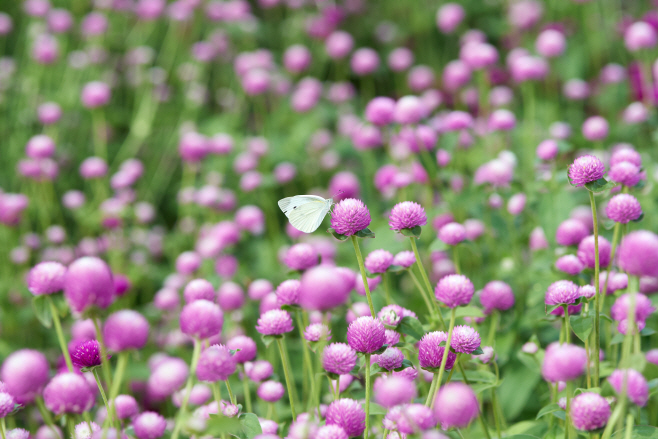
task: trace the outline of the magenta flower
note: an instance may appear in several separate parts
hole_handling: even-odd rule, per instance
[[[373,355],[372,360],[373,364],[376,364],[383,369],[390,371],[397,369],[401,367],[404,359],[404,356],[400,349],[393,347],[389,347],[381,354]]]
[[[299,301],[299,297],[301,285],[300,281],[296,279],[290,279],[281,283],[276,289],[277,303],[281,305],[297,305]],[[317,261],[317,255],[316,257],[316,263]]]
[[[408,404],[403,406],[397,419],[397,430],[402,433],[410,435],[436,427],[437,421],[432,409],[422,404]],[[437,439],[442,439],[446,437],[439,434],[435,437],[430,435],[430,438]]]
[[[650,231],[644,230],[638,230],[630,233],[623,238],[617,253],[620,268],[632,275],[658,277],[658,235]]]
[[[456,274],[452,274],[444,277],[439,281],[435,289],[435,293],[436,299],[443,303],[450,308],[454,308],[460,306],[467,305],[470,301],[474,293],[474,287],[471,281],[465,276]]]
[[[391,253],[386,250],[380,249],[371,252],[365,259],[365,268],[371,273],[385,273],[389,267],[393,262],[394,257]]]
[[[463,241],[466,237],[466,230],[464,226],[460,224],[455,222],[451,222],[443,226],[439,230],[438,235],[438,239],[445,243],[449,245],[456,245]]]
[[[583,239],[578,246],[577,256],[587,268],[594,268],[595,264],[595,258],[594,235],[590,235]],[[611,249],[611,245],[609,241],[603,237],[599,235],[598,239],[599,263],[599,267],[606,267],[610,264]]]
[[[270,380],[271,381],[266,381],[261,384],[260,385],[257,391],[258,397],[265,401],[272,403],[276,402],[282,398],[285,393],[285,389],[283,385],[279,382],[274,381]]]
[[[463,325],[454,326],[451,342],[451,346],[456,352],[469,354],[476,350],[480,347],[481,341],[480,335],[476,330],[469,326]]]
[[[652,304],[651,300],[646,295],[638,293],[633,294],[627,293],[617,298],[611,308],[611,316],[614,320],[621,321],[629,318],[629,315],[631,307],[631,300],[633,300],[633,295],[635,302],[635,315],[634,320],[639,322],[640,321],[644,322],[655,309]]]
[[[407,268],[411,267],[416,261],[413,251],[401,251],[395,255],[392,264]]]
[[[581,221],[574,219],[567,219],[560,224],[556,232],[556,239],[557,243],[564,246],[577,245],[589,234],[589,229]]]
[[[134,432],[138,439],[158,439],[164,434],[167,423],[164,417],[158,413],[151,411],[145,411],[137,416],[133,421],[132,426],[133,424]]]
[[[637,220],[642,214],[642,208],[638,200],[633,195],[627,194],[618,194],[611,198],[606,207],[606,215],[613,221],[625,224],[631,221]]]
[[[357,401],[343,398],[331,403],[327,409],[325,416],[327,425],[338,425],[343,428],[349,437],[361,436],[365,429],[365,412]]]
[[[371,354],[377,351],[384,345],[385,339],[385,328],[383,323],[379,320],[369,316],[360,317],[350,324],[347,330],[347,340],[350,347],[359,353]]]
[[[319,260],[318,252],[309,244],[303,243],[292,245],[286,253],[284,259],[284,263],[292,270],[296,270],[300,271],[308,269],[318,264]]]
[[[371,221],[370,214],[364,203],[360,200],[351,198],[347,198],[339,202],[334,208],[331,217],[331,226],[337,233],[347,236],[351,236],[362,230],[367,228]]]
[[[559,270],[570,275],[576,275],[584,269],[584,265],[577,256],[573,255],[564,255],[559,258],[555,263],[555,267]]]
[[[293,330],[292,319],[289,313],[286,311],[278,309],[273,309],[261,315],[257,323],[256,330],[263,335],[269,335],[278,336]]]
[[[573,164],[569,166],[568,174],[572,184],[577,187],[581,187],[588,183],[601,179],[605,173],[605,166],[601,160],[592,155],[585,155],[576,159]]]
[[[585,349],[571,344],[560,344],[556,342],[549,345],[546,349],[544,359],[542,366],[542,374],[545,380],[552,382],[565,381],[569,381],[577,378],[584,373],[587,362],[587,355]]]
[[[561,280],[551,284],[548,288],[545,297],[545,304],[551,306],[555,305],[572,304],[580,297],[579,287],[571,281],[565,280]]]
[[[462,428],[466,427],[479,414],[479,404],[474,391],[468,385],[458,382],[450,382],[439,389],[435,399],[434,410],[435,415],[442,428],[446,430],[453,427]]]
[[[149,332],[149,324],[145,317],[135,311],[126,309],[115,312],[108,317],[103,328],[103,334],[106,346],[113,351],[118,352],[130,349],[139,349],[143,348],[147,341]]]
[[[29,291],[34,295],[51,294],[59,291],[63,289],[66,272],[66,267],[58,262],[41,262],[33,267],[29,273],[27,282]]]
[[[384,407],[389,408],[412,401],[417,395],[417,389],[414,382],[403,376],[389,376],[385,375],[377,378],[374,383],[373,390],[374,398],[376,402]]]
[[[71,354],[71,359],[74,365],[80,368],[90,368],[102,365],[101,359],[100,346],[97,340],[89,340],[78,344]]]
[[[391,230],[399,231],[405,229],[411,229],[417,226],[422,226],[427,224],[427,217],[422,206],[417,203],[409,201],[406,201],[396,204],[393,208],[389,216],[389,225]]]
[[[226,348],[237,351],[233,355],[237,363],[244,363],[252,360],[256,357],[257,351],[257,346],[255,341],[250,337],[243,335],[237,335],[226,342]]]
[[[348,435],[342,427],[338,425],[326,425],[319,428],[315,435],[315,439],[348,439]]]
[[[624,385],[625,385],[628,398],[635,404],[642,407],[646,405],[649,395],[649,389],[647,381],[641,373],[633,369],[628,369],[624,370],[616,370],[608,377],[608,381],[616,392],[621,395],[624,390]]]
[[[504,311],[509,309],[515,304],[515,296],[510,286],[506,282],[496,280],[490,282],[485,285],[480,295],[480,302],[484,308],[486,314],[490,314],[494,310]]]
[[[344,343],[333,343],[325,348],[322,358],[323,364],[323,368],[327,371],[339,375],[349,374],[356,364],[357,358],[357,354],[351,347]]]
[[[211,382],[227,380],[235,371],[237,366],[237,362],[235,357],[225,345],[212,345],[202,352],[199,359],[196,371],[197,376],[200,381],[207,381]]]
[[[321,323],[314,323],[306,327],[304,334],[304,337],[307,341],[312,342],[317,342],[321,340],[331,340],[331,330],[325,325]]]
[[[571,401],[570,408],[570,416],[573,424],[576,429],[584,431],[596,430],[605,427],[611,414],[609,403],[606,400],[606,399],[598,394],[590,392],[586,392],[578,395]]]
[[[14,410],[15,405],[16,401],[12,395],[6,392],[0,392],[0,418],[4,418]]]
[[[447,341],[447,333],[439,331],[434,331],[424,335],[419,342],[418,347],[419,364],[422,368],[437,369],[440,367],[442,359],[445,354],[445,347],[439,344]],[[448,357],[446,360],[445,370],[451,370],[456,359],[456,354],[448,350]]]
[[[45,388],[43,394],[45,406],[56,415],[60,415],[64,413],[70,413],[81,414],[90,409],[94,405],[95,397],[94,393],[89,385],[83,376],[73,373],[64,373],[55,376],[48,384]]]
[[[196,300],[186,305],[181,312],[180,317],[180,328],[183,333],[188,335],[197,337],[201,339],[205,339],[216,335],[220,333],[223,325],[223,313],[217,304],[204,299]]]

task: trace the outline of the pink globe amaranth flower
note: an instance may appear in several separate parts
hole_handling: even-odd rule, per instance
[[[108,169],[107,163],[102,158],[96,157],[87,157],[81,164],[79,170],[81,176],[85,179],[91,179],[104,177],[107,173]]]
[[[438,283],[435,289],[435,298],[450,308],[454,308],[458,306],[463,306],[469,304],[474,293],[474,287],[471,281],[465,276],[456,274],[452,274],[442,278]]]
[[[522,213],[526,205],[527,196],[522,193],[513,195],[508,201],[507,208],[508,212],[512,215],[518,215]]]
[[[428,112],[424,105],[422,100],[416,96],[408,95],[400,98],[395,105],[394,118],[395,122],[405,125],[415,124],[425,117]],[[435,144],[437,140],[435,140],[429,144]],[[412,139],[414,142],[416,139]]]
[[[347,236],[351,236],[362,230],[367,228],[371,221],[369,210],[361,200],[350,198],[339,201],[334,208],[331,217],[331,227],[339,234]]]
[[[582,132],[584,136],[587,140],[594,141],[599,141],[604,139],[608,136],[609,128],[608,123],[606,119],[600,116],[592,116],[585,120],[582,126]]]
[[[416,262],[415,255],[412,251],[401,251],[394,256],[393,260],[392,265],[400,266],[405,268],[409,268]]]
[[[546,29],[539,34],[535,43],[535,47],[538,53],[543,56],[549,58],[560,56],[564,51],[566,47],[566,36],[561,32],[554,29]]]
[[[419,342],[418,347],[419,364],[422,368],[437,369],[440,367],[442,359],[445,354],[445,347],[439,344],[447,341],[447,333],[439,331],[434,331],[424,335]],[[451,370],[456,359],[456,354],[452,352],[448,351],[448,356],[446,361],[445,370]]]
[[[581,297],[585,297],[587,299],[592,299],[596,294],[596,290],[594,286],[592,285],[585,285],[580,287],[579,288],[579,293]]]
[[[564,255],[559,258],[555,263],[555,267],[559,270],[570,275],[576,275],[582,271],[585,267],[578,257],[574,255]]]
[[[463,20],[465,16],[465,12],[462,6],[456,3],[446,3],[437,10],[436,19],[436,23],[437,27],[442,33],[449,34],[453,32]]]
[[[331,403],[327,409],[325,415],[327,425],[337,425],[343,428],[349,437],[354,437],[361,436],[365,429],[365,412],[356,400],[343,398]]]
[[[397,369],[401,367],[404,359],[404,354],[398,348],[394,347],[389,347],[381,354],[373,355],[372,360],[373,364],[376,364],[383,369],[390,371]]]
[[[360,187],[358,179],[356,175],[350,172],[344,171],[346,172],[339,172],[333,176],[329,184],[329,192],[337,195],[333,196],[339,201],[349,198],[358,198],[360,191]],[[374,146],[371,143],[368,147]]]
[[[390,52],[387,58],[387,63],[390,69],[395,72],[401,72],[409,68],[413,64],[414,60],[414,56],[413,52],[409,49],[405,47],[398,47]]]
[[[65,266],[57,262],[47,261],[49,262],[42,262],[34,266],[29,272],[27,281],[28,289],[32,294],[36,295],[51,294],[59,291],[64,288],[65,275],[67,270]]]
[[[395,304],[391,304],[384,307],[378,312],[377,316],[385,325],[390,326],[397,326],[400,322],[402,318],[406,317],[410,317],[417,318],[417,316],[414,312]]]
[[[629,26],[624,33],[624,41],[628,50],[634,52],[643,49],[654,47],[658,41],[658,34],[655,28],[645,21],[637,21]]]
[[[73,373],[64,373],[55,376],[44,389],[43,395],[45,406],[56,415],[67,413],[81,414],[94,406],[95,396],[91,388],[83,376]]]
[[[658,349],[652,349],[648,351],[647,351],[645,355],[647,361],[653,364],[658,365]]]
[[[606,399],[598,394],[591,392],[585,392],[576,396],[570,403],[570,416],[573,424],[576,429],[584,431],[596,430],[604,427],[607,423],[611,413],[610,406]]]
[[[319,428],[314,436],[315,439],[348,439],[348,435],[342,427],[338,425],[326,425]]]
[[[64,281],[64,295],[68,303],[72,310],[79,313],[91,306],[95,305],[103,309],[108,307],[114,301],[114,286],[111,271],[107,264],[101,259],[94,257],[82,257],[73,262],[68,268]]]
[[[224,282],[217,291],[217,302],[221,309],[227,311],[231,311],[239,309],[243,306],[245,301],[244,294],[242,287],[236,283],[232,282]]]
[[[279,426],[275,421],[259,418],[259,421],[263,434],[269,434],[274,435],[278,432]]]
[[[377,351],[384,345],[385,339],[385,328],[383,323],[379,320],[369,316],[364,316],[358,318],[350,324],[347,330],[347,342],[351,348],[360,353],[371,354]]]
[[[333,267],[322,265],[308,270],[302,275],[301,280],[299,296],[299,305],[305,309],[312,310],[326,311],[341,305],[346,302],[355,282],[355,276],[352,272],[350,276],[345,276],[344,271]]]
[[[578,246],[577,256],[587,268],[594,268],[595,262],[594,235],[590,235],[583,239]],[[611,249],[611,245],[609,241],[603,237],[599,235],[598,239],[599,261],[599,267],[606,267],[610,264]]]
[[[236,362],[241,364],[254,359],[257,353],[257,345],[253,339],[244,335],[237,335],[230,339],[226,344],[227,348],[236,351],[233,355]]]
[[[332,339],[331,330],[325,325],[321,323],[313,323],[306,327],[304,334],[305,339],[310,342],[317,342],[323,340],[327,341]]]
[[[325,41],[325,46],[327,54],[334,59],[338,59],[343,58],[351,52],[354,44],[353,37],[347,32],[339,30],[330,34]]]
[[[481,339],[479,333],[474,328],[464,325],[459,325],[454,327],[451,342],[451,346],[454,351],[458,353],[464,353],[469,354],[478,349],[481,344]]]
[[[34,159],[49,158],[52,156],[55,151],[55,143],[49,136],[41,134],[43,135],[36,135],[30,138],[27,142],[25,152],[27,156]]]
[[[557,243],[564,246],[577,245],[589,234],[589,229],[580,221],[576,219],[567,219],[559,225],[556,231],[556,239]]]
[[[382,249],[371,251],[371,253],[365,258],[365,268],[371,273],[385,273],[390,266],[393,262],[393,255],[389,251]]]
[[[375,381],[373,387],[373,394],[375,402],[387,408],[410,402],[417,396],[417,389],[414,382],[402,376],[380,376]]]
[[[605,166],[600,159],[592,155],[585,155],[576,159],[573,164],[569,166],[568,173],[571,183],[577,187],[581,187],[589,183],[603,178],[605,171]]]
[[[608,381],[616,392],[621,395],[625,390],[628,397],[634,404],[642,407],[646,405],[649,395],[649,389],[647,381],[641,373],[633,369],[618,370],[613,372],[608,378]]]
[[[624,224],[637,219],[642,215],[642,207],[635,197],[629,194],[617,194],[609,200],[605,210],[606,215],[613,221]]]
[[[658,235],[652,232],[645,230],[638,230],[630,233],[623,238],[619,247],[617,254],[618,255],[619,267],[630,275],[658,277]]]
[[[296,45],[291,46],[283,53],[283,64],[287,70],[293,73],[301,73],[309,67],[312,59],[311,52],[303,45],[296,44]]]
[[[97,340],[87,340],[89,341],[84,341],[78,344],[74,350],[70,353],[73,364],[80,368],[88,368],[100,366],[102,362],[100,352],[100,346]]]
[[[130,395],[118,395],[114,400],[114,405],[117,417],[120,419],[125,419],[133,417],[139,413],[139,407],[134,397]]]
[[[200,255],[195,252],[191,251],[187,251],[180,254],[177,258],[175,263],[177,272],[186,275],[190,275],[194,273],[200,266],[202,261]]]
[[[261,315],[257,323],[256,330],[263,335],[271,335],[278,336],[293,330],[292,319],[289,313],[286,311],[278,309],[273,309]]]
[[[301,281],[294,279],[290,279],[281,283],[276,289],[277,303],[281,305],[297,305],[299,302],[299,297],[301,286]]]
[[[612,154],[610,160],[610,166],[613,166],[623,162],[628,162],[638,167],[642,167],[642,158],[640,154],[629,145],[628,145],[615,150]]]
[[[553,283],[547,289],[545,296],[545,304],[551,306],[555,305],[572,304],[580,297],[579,286],[572,282],[567,280],[561,280]]]
[[[197,376],[200,381],[208,381],[213,382],[222,380],[226,380],[236,371],[237,363],[235,356],[230,352],[229,348],[223,345],[212,345],[206,349],[201,353],[196,371]]]
[[[281,309],[281,307],[278,303],[278,300],[275,293],[270,293],[262,299],[259,306],[259,310],[260,314],[264,314],[268,311],[276,309]]]
[[[319,255],[311,245],[304,243],[292,245],[286,253],[284,259],[284,263],[291,269],[300,271],[308,269],[318,264],[319,260]]]
[[[273,372],[273,366],[268,361],[264,360],[257,360],[257,361],[245,363],[244,368],[246,374],[252,381],[259,382],[264,380],[272,376]]]
[[[436,396],[434,407],[434,412],[437,420],[441,425],[442,429],[446,430],[453,427],[460,428],[466,427],[479,414],[479,404],[475,393],[470,387],[465,384],[457,382],[451,382],[440,388]]]
[[[438,239],[449,245],[456,245],[463,241],[466,237],[466,230],[464,226],[460,224],[455,222],[451,222],[441,227],[438,233]]]
[[[263,400],[267,402],[272,403],[276,402],[282,398],[285,393],[285,389],[283,385],[279,382],[270,380],[262,383],[257,390],[257,395]]]
[[[362,48],[355,51],[352,56],[350,61],[350,65],[354,73],[359,76],[364,76],[372,73],[379,67],[380,61],[379,57],[376,51],[370,48]]]
[[[635,321],[645,321],[655,310],[650,299],[643,294],[637,293],[632,294],[630,293],[626,293],[617,298],[612,307],[610,312],[613,319],[619,321],[629,318],[629,315],[631,307],[631,302],[635,300]]]
[[[640,332],[644,329],[646,325],[645,321],[641,320],[635,321],[632,325],[630,319],[624,319],[619,321],[617,325],[617,331],[624,335],[631,334],[629,335],[634,335]]]
[[[107,319],[103,328],[103,333],[104,341],[108,349],[119,352],[130,349],[140,349],[144,347],[148,339],[149,329],[149,324],[145,317],[136,311],[130,310],[121,310],[110,315]]]
[[[16,403],[14,397],[10,394],[4,391],[0,392],[0,418],[4,418],[13,411]]]
[[[406,201],[396,204],[393,208],[389,216],[389,226],[391,230],[400,231],[404,229],[411,229],[417,226],[422,226],[427,224],[427,217],[423,208],[420,204],[410,201]]]
[[[180,317],[180,328],[183,333],[197,338],[204,339],[214,336],[220,333],[223,325],[223,313],[217,304],[204,299],[194,301],[186,305],[181,312]]]
[[[436,427],[437,421],[432,409],[422,404],[405,404],[402,408],[396,420],[398,432],[410,435]],[[423,439],[444,439],[446,437],[437,432],[428,432],[428,434],[437,434],[427,437],[427,434],[423,436]]]
[[[560,344],[556,342],[549,345],[546,349],[544,359],[542,366],[542,375],[546,381],[553,382],[574,380],[584,373],[587,362],[587,356],[586,352],[583,348],[570,344]]]
[[[394,100],[388,97],[376,97],[370,101],[366,107],[365,112],[365,119],[372,124],[379,126],[384,126],[393,123],[396,104]]]
[[[332,343],[325,348],[322,356],[323,368],[327,371],[339,375],[349,374],[355,366],[357,359],[357,354],[351,347],[344,343]]]
[[[163,435],[165,431],[167,423],[165,418],[158,413],[151,411],[147,411],[138,415],[132,422],[135,434],[138,439],[157,439]]]
[[[81,100],[84,107],[89,108],[95,108],[103,106],[107,104],[111,97],[111,93],[109,85],[100,81],[91,81],[93,82],[86,83],[83,88],[81,94]]]
[[[186,303],[190,303],[196,300],[206,300],[211,302],[215,300],[215,290],[212,284],[208,281],[204,279],[194,279],[188,283],[185,287],[183,291],[183,296]]]
[[[548,139],[541,142],[538,146],[536,150],[537,157],[542,160],[547,161],[554,159],[557,155],[559,151],[558,143],[552,139]]]
[[[621,162],[612,166],[609,174],[609,178],[616,183],[619,183],[625,186],[631,187],[637,185],[642,178],[642,175],[639,167],[629,162]]]
[[[484,308],[486,314],[490,314],[494,310],[504,311],[509,309],[515,304],[515,296],[510,286],[505,282],[495,280],[497,281],[492,281],[486,284],[479,296],[480,302]]]
[[[147,392],[150,397],[157,401],[162,400],[170,396],[182,387],[188,377],[189,369],[185,361],[179,358],[167,358],[153,368],[147,382]]]

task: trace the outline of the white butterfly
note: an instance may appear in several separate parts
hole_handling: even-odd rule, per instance
[[[288,218],[293,227],[305,233],[311,233],[318,229],[334,202],[332,198],[328,199],[313,195],[298,195],[293,197],[289,197],[279,200],[278,204],[281,209]]]

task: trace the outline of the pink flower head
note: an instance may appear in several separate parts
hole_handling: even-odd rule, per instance
[[[571,281],[565,280],[561,280],[551,284],[548,288],[545,297],[545,304],[551,306],[555,305],[572,304],[580,297],[579,287]]]
[[[214,336],[220,333],[223,325],[223,313],[217,304],[206,300],[196,300],[186,305],[181,312],[180,317],[180,328],[183,333],[192,336],[204,339]]]
[[[381,354],[373,355],[372,360],[373,364],[376,364],[383,369],[390,371],[401,367],[404,359],[404,355],[398,348],[394,347],[389,347]]]
[[[304,338],[308,341],[311,342],[317,342],[323,340],[327,341],[332,339],[331,330],[325,325],[321,323],[313,323],[306,327],[304,334]]]
[[[381,126],[387,125],[393,122],[395,107],[395,101],[388,97],[376,97],[369,102],[365,110],[365,119],[374,125]]]
[[[436,299],[443,303],[450,308],[454,308],[460,306],[468,305],[469,304],[474,293],[474,287],[471,281],[465,276],[456,274],[452,274],[442,278],[438,283],[435,289],[435,293]]]
[[[204,279],[194,279],[188,283],[185,287],[183,291],[183,296],[186,303],[190,303],[196,300],[200,300],[215,301],[215,290],[212,284],[208,281]]]
[[[415,255],[412,251],[401,251],[395,255],[392,264],[406,268],[410,267],[416,262]]]
[[[576,396],[570,403],[570,416],[573,424],[576,429],[584,431],[596,430],[604,427],[607,423],[611,413],[610,406],[605,398],[596,393],[590,392],[585,392]]]
[[[137,416],[132,423],[135,434],[138,439],[158,439],[164,434],[167,424],[166,420],[163,416],[156,412],[150,411],[145,411]]]
[[[634,294],[626,293],[617,298],[611,309],[611,316],[614,320],[621,321],[630,317],[629,315],[631,308],[631,301],[635,300],[635,318],[634,316],[635,321],[640,321],[644,322],[655,310],[650,299],[643,294],[637,293]]]
[[[479,348],[481,343],[481,339],[479,333],[472,327],[465,325],[459,325],[454,327],[451,342],[451,346],[456,352],[469,354]]]
[[[357,359],[357,354],[351,347],[344,343],[332,343],[325,348],[322,356],[323,368],[327,371],[339,375],[349,374],[355,366]]]
[[[285,387],[279,382],[270,380],[262,383],[259,387],[257,391],[258,397],[265,401],[272,403],[276,402],[282,398],[285,393]]]
[[[149,332],[149,324],[146,318],[136,311],[125,309],[111,314],[107,319],[103,328],[103,336],[107,348],[115,352],[119,352],[130,349],[140,349],[144,347],[147,341]]]
[[[589,235],[580,242],[578,246],[577,256],[587,268],[594,268],[595,264],[595,242],[594,235]],[[598,240],[599,266],[602,267],[606,267],[610,264],[611,249],[611,245],[609,241],[603,237],[599,235]]]
[[[337,425],[343,428],[349,437],[354,437],[361,436],[365,429],[365,412],[357,401],[350,399],[343,398],[331,403],[327,409],[325,415],[327,425]]]
[[[629,162],[620,162],[611,167],[609,175],[609,179],[624,186],[632,187],[638,184],[642,177],[641,171],[639,167]]]
[[[555,263],[555,267],[559,270],[566,273],[570,275],[576,275],[582,271],[585,268],[584,265],[577,256],[573,255],[564,255],[559,258]]]
[[[263,335],[271,335],[278,336],[293,330],[292,319],[289,313],[286,311],[278,309],[275,309],[268,311],[260,316],[256,330]]]
[[[649,389],[647,381],[641,373],[633,369],[627,369],[625,370],[616,370],[608,377],[608,381],[616,392],[621,395],[625,391],[629,399],[635,404],[642,407],[645,406],[648,400],[649,393]]]
[[[30,270],[27,281],[29,290],[32,294],[36,295],[51,294],[59,291],[64,288],[65,275],[67,270],[65,266],[57,262],[52,262],[42,262],[36,265]]]
[[[235,359],[238,363],[244,363],[253,360],[256,356],[257,350],[257,346],[254,340],[248,336],[242,335],[237,335],[230,339],[226,344],[227,348],[237,351],[233,355]]]
[[[453,427],[462,428],[466,427],[479,414],[479,404],[474,391],[468,385],[458,382],[451,382],[440,388],[436,396],[434,408],[435,415],[442,428],[446,430]]]
[[[545,380],[554,383],[560,381],[570,381],[576,379],[584,373],[587,362],[587,355],[585,349],[571,344],[560,344],[556,342],[549,345],[545,352],[544,361],[542,365],[542,374]]]
[[[369,316],[364,316],[358,318],[350,324],[347,330],[347,340],[350,347],[359,353],[371,354],[377,351],[384,345],[385,339],[385,327],[381,321]]]
[[[375,402],[387,408],[410,402],[417,396],[417,389],[414,383],[406,377],[398,375],[399,376],[382,376],[377,378],[373,386],[373,394]]]
[[[556,239],[557,243],[564,246],[577,245],[589,234],[589,229],[580,221],[576,219],[567,219],[560,224],[556,232]]]
[[[449,245],[456,245],[461,242],[466,238],[466,230],[464,226],[460,224],[455,222],[451,222],[443,226],[439,229],[438,235],[438,239]]]
[[[200,356],[196,371],[197,376],[200,381],[208,381],[213,382],[222,380],[226,380],[235,372],[237,365],[236,357],[230,352],[229,348],[223,345],[212,345],[203,351]]]
[[[393,262],[393,255],[386,250],[380,249],[372,252],[365,258],[365,268],[371,273],[385,273],[389,267]]]
[[[94,406],[95,396],[91,388],[83,376],[75,373],[62,373],[54,377],[45,388],[43,394],[44,402],[47,408],[56,415],[67,413],[81,414]]]
[[[325,311],[345,303],[354,284],[354,274],[351,276],[345,276],[343,270],[325,265],[321,265],[308,270],[302,275],[299,296],[299,305],[308,310],[318,310]]]
[[[630,275],[658,277],[658,235],[650,231],[644,230],[638,230],[630,233],[623,238],[617,253],[620,268],[625,271]]]
[[[494,310],[504,311],[509,309],[515,304],[515,296],[510,286],[506,282],[496,280],[487,283],[480,294],[480,302],[484,308],[486,314],[490,314]]]
[[[300,243],[292,246],[286,253],[284,259],[284,263],[292,270],[297,270],[301,271],[312,267],[318,264],[319,256],[316,250],[311,245],[304,243]]]
[[[276,290],[277,302],[281,305],[297,305],[299,301],[299,295],[301,284],[299,280],[294,279],[290,279],[283,282],[278,286]]]
[[[434,331],[424,335],[419,342],[418,347],[418,353],[420,366],[423,368],[427,368],[438,369],[445,353],[445,347],[439,344],[447,341],[447,333],[439,331]],[[456,354],[452,352],[448,351],[448,356],[445,367],[449,371],[453,366],[456,359]]]
[[[368,227],[371,221],[369,210],[362,201],[352,198],[348,198],[341,201],[335,206],[331,216],[331,225],[337,233],[348,236],[351,236]]]
[[[405,229],[411,229],[417,226],[422,226],[427,224],[427,217],[422,206],[414,202],[408,201],[407,201],[396,204],[393,208],[389,216],[389,225],[391,230],[399,231]]]
[[[114,298],[114,286],[110,269],[106,263],[100,259],[95,257],[82,257],[73,262],[68,268],[64,282],[64,295],[70,307],[76,312],[81,312],[93,305],[103,308],[107,308],[112,302]]]
[[[48,361],[44,355],[39,351],[28,349],[23,349],[12,353],[4,360],[0,374],[5,390],[13,396],[19,404],[24,404],[32,402],[37,395],[48,381],[49,377],[49,368]]]
[[[601,179],[605,173],[605,166],[600,159],[592,155],[585,155],[576,159],[573,164],[569,166],[568,174],[572,184],[577,187],[581,187],[588,183]]]

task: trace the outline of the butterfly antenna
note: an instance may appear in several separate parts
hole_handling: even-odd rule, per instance
[[[333,198],[343,193],[344,191],[345,190],[340,190],[330,198],[333,200]]]

